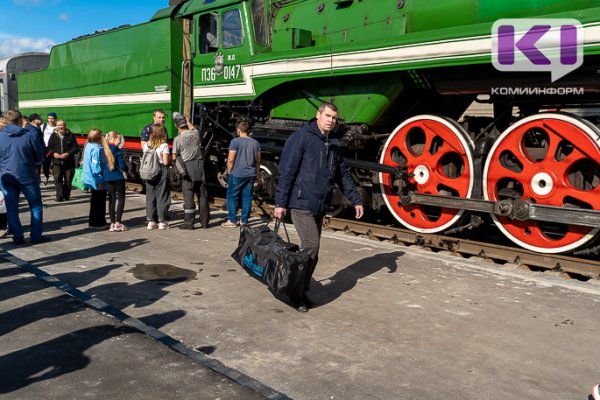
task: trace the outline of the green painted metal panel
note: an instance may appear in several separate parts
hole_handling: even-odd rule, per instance
[[[405,78],[400,74],[394,73],[392,74],[372,74],[364,76],[356,76],[308,80],[299,81],[290,91],[289,86],[284,86],[281,90],[271,94],[271,117],[276,118],[284,118],[306,120],[314,117],[317,108],[320,103],[309,95],[328,101],[334,101],[339,110],[340,114],[347,123],[351,123],[371,121],[377,121],[396,99],[403,90]]]
[[[178,13],[178,16],[187,16],[215,9],[221,9],[241,2],[243,0],[220,0],[214,1],[196,0],[192,0],[183,5]]]
[[[171,87],[170,77],[171,63],[171,20],[160,20],[65,43],[54,47],[51,52],[49,67],[44,71],[37,74],[35,79],[25,81],[22,93],[26,99],[44,98],[51,89],[53,97],[67,97],[150,92],[155,90],[155,86],[166,85],[169,91]]]
[[[143,126],[132,126],[140,121],[151,119],[152,109],[164,108],[168,113],[179,106],[179,87],[182,56],[181,48],[174,48],[183,40],[179,21],[163,19],[152,22],[108,32],[56,46],[52,49],[48,69],[34,74],[25,74],[20,77],[21,87],[20,105],[23,111],[44,113],[54,111],[67,120],[71,129],[76,132],[86,132],[94,126],[105,130],[117,130],[129,134],[140,131]]]

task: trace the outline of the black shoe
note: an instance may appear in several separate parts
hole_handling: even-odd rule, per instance
[[[25,242],[26,241],[22,238],[13,238],[13,244],[16,245],[23,245]]]
[[[303,297],[303,301],[307,308],[311,309],[314,308],[314,302],[309,298],[308,297],[305,292]]]
[[[301,304],[297,306],[296,309],[298,312],[302,312],[303,313],[308,312],[308,308],[305,304]]]
[[[304,302],[303,299],[296,298],[292,298],[290,302],[292,307],[296,309],[299,312],[303,312],[303,313],[308,311],[308,308]]]
[[[56,198],[56,201],[58,202],[62,202],[65,200],[62,198]]]
[[[64,201],[70,201],[70,197],[64,197]]]
[[[181,229],[188,230],[194,230],[194,226],[187,224],[182,224],[177,228]]]
[[[42,236],[36,240],[31,240],[31,243],[34,244],[38,244],[50,242],[53,239],[50,237],[46,236]]]

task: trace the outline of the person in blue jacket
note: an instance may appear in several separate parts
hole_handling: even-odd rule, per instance
[[[109,216],[111,224],[109,231],[114,232],[118,232],[127,231],[127,227],[121,222],[124,209],[125,199],[125,175],[127,168],[124,158],[124,154],[122,148],[123,142],[123,138],[121,134],[115,131],[111,131],[105,136],[110,150],[115,160],[114,168],[111,172],[107,165],[104,171],[104,177],[109,200]]]
[[[43,231],[43,207],[39,182],[36,173],[36,167],[41,165],[44,159],[44,149],[37,137],[37,131],[31,127],[22,128],[22,113],[17,110],[9,110],[5,116],[8,123],[0,133],[0,185],[5,198],[9,231],[13,234],[13,242],[17,245],[24,244],[24,232],[19,216],[19,199],[21,191],[28,202],[31,214],[31,228],[30,239],[32,244],[47,242],[50,238],[42,235]]]
[[[107,193],[105,185],[105,176],[107,172],[115,169],[115,160],[113,155],[109,148],[105,138],[100,129],[91,129],[88,134],[87,141],[84,150],[82,178],[86,186],[90,188],[91,194],[89,218],[89,228],[94,229],[105,229],[107,225],[105,216],[106,214],[106,199]]]
[[[360,195],[342,158],[339,140],[328,137],[337,123],[338,111],[333,103],[322,103],[318,109],[315,120],[292,134],[285,144],[279,167],[279,178],[275,198],[276,207],[274,213],[275,218],[282,218],[290,209],[292,220],[300,238],[302,250],[310,254],[312,262],[306,273],[302,297],[291,299],[292,304],[299,312],[305,312],[313,305],[306,293],[309,288],[311,278],[317,265],[322,223],[327,208],[330,203],[336,178],[341,178],[343,192],[355,207],[356,218],[361,218],[364,212]]]

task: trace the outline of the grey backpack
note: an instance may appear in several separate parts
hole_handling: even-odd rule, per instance
[[[161,171],[159,157],[155,149],[149,149],[144,152],[141,161],[140,171],[139,171],[141,179],[151,181],[158,177]]]

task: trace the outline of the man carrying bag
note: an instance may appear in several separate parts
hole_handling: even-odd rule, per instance
[[[292,301],[299,312],[307,312],[313,303],[307,296],[311,278],[317,266],[322,224],[326,209],[330,203],[336,179],[341,179],[343,192],[354,206],[356,218],[361,218],[364,212],[362,200],[350,173],[342,158],[342,148],[339,140],[328,137],[337,124],[338,108],[333,103],[321,103],[316,114],[316,121],[310,123],[292,134],[286,141],[279,166],[279,176],[275,198],[276,207],[273,214],[277,218],[283,218],[289,209],[295,227],[301,242],[301,249],[311,255],[311,265],[307,272],[303,293]]]

